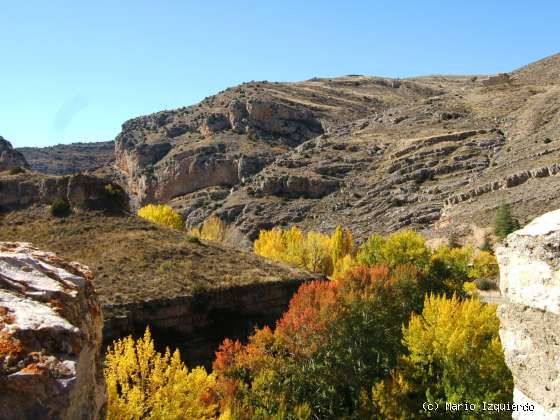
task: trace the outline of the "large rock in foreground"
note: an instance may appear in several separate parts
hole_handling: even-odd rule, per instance
[[[514,399],[515,404],[529,404],[533,406],[533,411],[516,410],[513,414],[513,418],[522,419],[560,419],[560,209],[546,214],[536,219],[524,228],[508,236],[503,246],[497,249],[497,256],[500,267],[500,288],[508,303],[500,306],[498,312],[501,323],[500,335],[504,349],[506,361],[512,372],[515,384]]]
[[[0,242],[0,419],[100,419],[105,397],[102,373],[100,369],[100,350],[102,326],[102,317],[88,268],[75,263],[67,263],[52,253],[40,251],[26,243],[12,243]]]

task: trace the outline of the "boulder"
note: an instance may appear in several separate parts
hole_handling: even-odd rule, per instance
[[[105,393],[101,367],[100,347],[102,342],[102,316],[92,281],[92,276],[87,267],[62,260],[52,253],[38,250],[27,243],[13,243],[1,242],[0,250],[0,417],[10,419],[100,419],[105,402]]]
[[[0,135],[0,172],[9,170],[15,168],[19,167],[29,169],[29,165],[24,156],[18,151],[13,148],[10,142],[6,140]]]
[[[500,268],[500,289],[507,302],[498,308],[498,314],[501,323],[500,336],[504,350],[506,361],[512,372],[515,385],[514,402],[524,407],[531,406],[531,411],[519,409],[512,414],[514,419],[560,419],[560,209],[539,217],[522,229],[509,235],[502,246],[498,248],[496,253]]]

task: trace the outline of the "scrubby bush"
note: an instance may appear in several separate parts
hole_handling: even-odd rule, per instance
[[[16,175],[21,174],[26,172],[26,171],[23,167],[18,166],[11,168],[9,171],[9,175]]]
[[[200,240],[197,236],[189,235],[191,234],[187,235],[187,240],[189,243],[196,244],[200,244]]]
[[[125,207],[125,202],[126,200],[124,191],[120,188],[112,184],[108,183],[104,187],[101,193],[100,202],[100,207],[104,210],[111,212],[117,212],[122,211]]]
[[[496,283],[491,280],[487,278],[479,278],[474,281],[474,283],[478,290],[485,291],[496,289]]]
[[[53,202],[50,207],[50,212],[52,216],[57,217],[64,217],[68,216],[71,212],[71,208],[70,205],[67,200],[62,197],[57,197]]]
[[[217,216],[211,216],[203,221],[202,225],[199,227],[193,227],[188,230],[189,234],[191,237],[207,241],[216,242],[226,245],[244,249],[252,245],[248,238],[238,229],[232,225],[228,225]]]
[[[217,396],[215,390],[215,374],[207,374],[202,366],[189,371],[180,358],[180,353],[176,349],[172,356],[168,348],[164,355],[156,351],[149,331],[147,328],[144,337],[136,341],[129,337],[115,341],[109,348],[106,355],[104,373],[107,389],[107,420],[136,419],[211,419],[217,417]]]
[[[141,208],[138,212],[138,216],[160,225],[161,225],[180,230],[183,228],[183,221],[180,215],[173,210],[170,206],[166,205],[156,205],[150,204]]]

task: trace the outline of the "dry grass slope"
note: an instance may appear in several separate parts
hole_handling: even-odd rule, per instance
[[[109,216],[93,212],[73,214],[67,218],[59,219],[49,216],[46,207],[35,207],[20,211],[0,215],[0,241],[18,240],[31,242],[41,248],[56,252],[63,257],[78,261],[89,266],[94,273],[102,305],[120,305],[129,303],[176,298],[213,290],[253,284],[288,280],[303,279],[310,276],[300,271],[269,262],[252,254],[213,244],[195,241],[185,233],[161,227],[133,216]]]

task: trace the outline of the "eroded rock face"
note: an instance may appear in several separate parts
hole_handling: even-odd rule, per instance
[[[16,176],[0,177],[0,212],[5,211],[16,210],[38,204],[50,204],[59,197],[64,198],[73,207],[88,210],[101,210],[115,212],[120,212],[128,209],[128,198],[121,187],[111,182],[93,176],[80,174],[60,177],[24,173]]]
[[[100,350],[103,323],[99,304],[94,291],[91,274],[87,268],[77,263],[70,263],[62,260],[52,253],[41,251],[26,243],[13,243],[1,242],[0,250],[0,417],[8,419],[100,419],[105,397],[100,360]]]
[[[508,303],[499,306],[498,313],[501,322],[500,335],[507,363],[513,374],[515,385],[514,402],[518,404],[529,403],[535,405],[535,412],[518,411],[513,414],[514,419],[560,419],[560,209],[539,217],[522,229],[509,235],[503,246],[498,248],[497,256],[500,267],[500,288]]]
[[[133,208],[152,202],[162,202],[206,188],[221,186],[232,187],[241,183],[244,178],[258,172],[266,164],[270,163],[276,155],[323,132],[322,125],[309,110],[301,106],[285,103],[269,97],[253,97],[241,100],[234,94],[234,100],[221,99],[219,105],[214,103],[173,111],[159,113],[135,119],[124,124],[115,144],[116,166],[123,184],[133,200]]]
[[[400,80],[359,76],[349,76],[289,83],[254,81],[224,90],[192,106],[157,113],[126,122],[116,142],[117,164],[121,183],[131,195],[134,207],[153,202],[170,202],[188,224],[195,225],[211,215],[221,217],[253,240],[259,229],[273,225],[291,226],[328,232],[340,224],[350,228],[357,239],[363,240],[373,233],[385,234],[404,228],[419,229],[428,237],[467,236],[487,227],[500,203],[507,202],[515,208],[515,215],[522,223],[560,206],[560,190],[558,186],[560,150],[560,59],[557,55],[512,72],[509,82],[488,86],[470,77],[425,77]],[[224,197],[208,199],[216,190],[228,192]]]
[[[8,170],[19,167],[24,168],[29,168],[29,165],[23,155],[12,147],[11,143],[0,136],[0,172]]]

